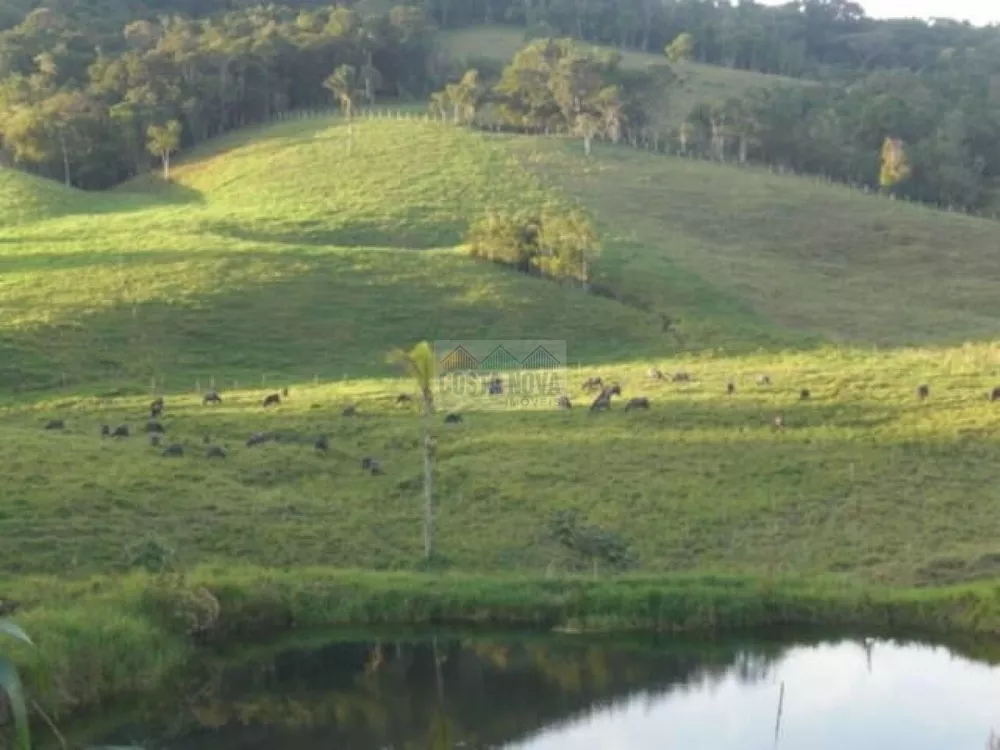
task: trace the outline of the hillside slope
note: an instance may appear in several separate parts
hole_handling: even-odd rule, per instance
[[[80,191],[73,190],[51,180],[40,178],[12,168],[0,167],[0,228],[41,219],[46,219],[68,213],[85,212],[93,208],[98,204],[91,197]]]
[[[0,323],[0,391],[91,383],[145,388],[154,377],[168,388],[193,387],[194,381],[257,382],[263,377],[326,378],[393,372],[384,360],[390,348],[439,332],[458,337],[573,337],[576,357],[601,359],[645,350],[661,341],[660,325],[650,314],[473,261],[452,251],[469,224],[488,207],[533,206],[562,198],[521,167],[502,145],[469,133],[422,121],[373,122],[359,128],[354,152],[347,155],[346,130],[337,120],[318,119],[293,122],[225,138],[177,169],[170,187],[158,186],[153,178],[104,195],[79,195],[97,211],[0,229],[0,288],[8,312]]]
[[[407,568],[420,560],[421,478],[417,408],[395,402],[412,385],[390,376],[384,353],[420,338],[562,338],[569,345],[573,410],[470,413],[460,425],[437,424],[440,563],[461,569],[542,571],[556,558],[542,531],[554,510],[572,507],[628,540],[643,569],[833,574],[904,583],[935,583],[994,575],[1000,506],[1000,407],[984,397],[1000,380],[994,331],[1000,303],[983,290],[998,283],[992,225],[800,180],[606,147],[587,160],[573,141],[486,136],[420,120],[362,122],[350,157],[337,119],[299,121],[231,136],[177,167],[174,184],[138,183],[98,199],[104,213],[56,217],[0,231],[3,288],[0,443],[7,490],[0,504],[0,570],[11,572],[118,571],[136,556],[134,545],[152,530],[184,565],[210,562]],[[615,301],[474,262],[454,250],[468,221],[489,205],[530,206],[577,201],[596,214],[606,242],[596,281]],[[167,397],[167,440],[185,446],[185,456],[167,460],[143,438],[100,439],[100,424],[144,424],[152,377]],[[592,415],[580,383],[593,373],[622,382],[626,396],[648,396],[653,409]],[[676,384],[648,379],[650,365],[692,373],[691,383]],[[287,384],[291,394],[278,409],[262,410],[262,395]],[[203,407],[197,392],[213,385],[225,392],[222,406]],[[873,352],[870,344],[912,341],[935,348]],[[204,439],[227,447],[229,458],[213,462],[203,455]],[[372,477],[359,466],[362,456],[378,457],[386,474]],[[247,448],[248,435],[273,430],[281,440]],[[65,392],[17,394],[15,390],[61,383]],[[42,431],[44,419],[66,418],[64,431]],[[329,436],[329,452],[312,448],[318,434]],[[920,383],[931,385],[928,401],[913,395]],[[340,416],[347,404],[358,405],[358,417]],[[661,313],[676,322],[664,333]]]
[[[602,147],[594,160],[583,159],[581,146],[572,142],[554,150],[549,144],[523,139],[515,144],[525,164],[546,181],[593,210],[612,237],[601,271],[608,283],[668,312],[678,301],[665,294],[667,281],[681,269],[710,284],[719,299],[735,300],[756,314],[749,327],[757,330],[760,320],[841,344],[891,346],[936,345],[998,339],[1000,332],[1000,255],[997,251],[998,223],[936,210],[806,178],[777,175],[760,168],[743,168],[655,155],[629,148]],[[733,307],[726,325],[737,326],[746,314]]]

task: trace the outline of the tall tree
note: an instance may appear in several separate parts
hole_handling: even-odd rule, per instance
[[[354,104],[362,89],[359,85],[359,78],[357,69],[353,66],[344,64],[337,67],[323,82],[323,86],[335,96],[339,103],[343,114],[350,121],[353,116]]]
[[[360,85],[358,72],[356,68],[346,64],[340,66],[329,76],[324,81],[323,86],[334,94],[340,104],[341,110],[347,120],[348,142],[348,154],[352,153],[354,146],[354,125],[353,120],[354,104],[357,97],[363,93],[363,89]]]
[[[613,140],[620,138],[626,123],[636,129],[642,124],[644,113],[634,92],[642,87],[626,88],[625,83],[635,83],[636,77],[645,86],[651,78],[646,73],[630,77],[620,71],[621,55],[581,48],[569,39],[545,39],[533,42],[519,52],[504,70],[500,80],[493,90],[493,99],[500,104],[500,117],[511,124],[568,130],[575,129],[579,115],[586,114],[601,122],[603,131]]]
[[[369,106],[374,106],[375,102],[377,89],[382,85],[383,77],[379,70],[372,64],[371,59],[361,68],[359,75],[363,84],[364,94]]]
[[[147,132],[148,137],[147,147],[151,154],[160,158],[162,166],[164,179],[169,181],[170,169],[170,156],[179,149],[183,130],[182,124],[176,120],[171,120],[162,125],[150,125]]]
[[[441,104],[451,109],[454,122],[460,124],[469,124],[475,119],[476,113],[483,97],[483,90],[480,84],[478,71],[473,69],[467,71],[457,83],[448,84],[437,101]]]
[[[63,181],[68,186],[73,185],[73,168],[75,157],[96,139],[102,138],[100,114],[94,103],[80,92],[58,92],[34,104],[21,104],[12,109],[3,124],[4,139],[18,161],[36,164],[59,164]]]
[[[584,146],[584,151],[587,156],[591,156],[592,144],[593,138],[599,134],[601,129],[601,121],[595,116],[587,112],[582,112],[576,116],[573,132],[582,138]]]

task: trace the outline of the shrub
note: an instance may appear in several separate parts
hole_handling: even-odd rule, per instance
[[[601,564],[617,571],[629,570],[635,566],[637,560],[626,542],[612,532],[587,523],[576,510],[563,510],[554,512],[547,523],[546,532],[547,538],[569,554],[577,564],[588,563],[596,576]]]
[[[472,256],[513,267],[520,272],[562,279],[572,279],[586,286],[589,282],[591,265],[600,248],[598,237],[589,219],[581,212],[560,213],[553,210],[546,210],[540,213],[527,212],[509,213],[493,211],[471,225],[466,236],[466,244]]]
[[[199,586],[193,587],[187,585],[181,576],[170,576],[161,577],[144,591],[143,598],[145,607],[153,613],[156,621],[161,622],[174,631],[193,637],[202,637],[211,632],[218,624],[221,613],[221,606],[215,595],[207,589]]]
[[[153,534],[151,534],[128,545],[125,551],[125,563],[127,568],[142,568],[151,573],[163,573],[172,569],[176,561],[176,555],[173,549]]]

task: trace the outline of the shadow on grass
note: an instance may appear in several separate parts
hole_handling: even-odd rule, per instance
[[[96,214],[109,213],[124,213],[155,207],[175,205],[192,205],[205,203],[205,196],[199,191],[173,181],[164,180],[159,173],[150,173],[139,180],[128,183],[122,187],[97,194],[106,200],[87,212]]]
[[[43,206],[37,206],[26,216],[19,218],[6,216],[0,230],[14,236],[0,237],[0,244],[16,244],[23,241],[18,235],[22,229],[31,230],[39,225],[69,217],[82,216],[97,216],[140,212],[151,208],[191,205],[205,202],[201,192],[174,183],[166,184],[158,177],[149,177],[147,190],[131,192],[115,190],[89,192],[56,184],[44,188],[52,193],[43,197]],[[64,241],[65,237],[57,236],[50,241]],[[49,182],[44,178],[33,177],[36,181]],[[36,241],[44,239],[32,234],[32,239]]]
[[[398,374],[386,361],[388,351],[424,339],[552,339],[568,341],[571,360],[609,363],[646,352],[664,353],[664,336],[652,317],[550,282],[498,270],[448,253],[417,254],[390,250],[300,251],[203,255],[219,280],[220,291],[202,296],[163,298],[134,305],[118,305],[90,311],[102,301],[82,299],[77,307],[54,312],[56,323],[0,333],[0,345],[6,354],[0,362],[0,390],[27,391],[92,383],[146,387],[152,378],[188,389],[196,380],[247,383],[270,378],[327,380]],[[85,273],[87,267],[118,265],[118,257],[108,256],[89,262],[69,254],[3,258],[4,271],[70,268]],[[183,252],[130,253],[121,265],[127,275],[130,264],[191,264],[194,256]]]
[[[218,235],[233,239],[263,243],[277,243],[293,246],[342,247],[382,247],[400,250],[424,250],[455,244],[461,241],[461,234],[447,227],[429,229],[425,226],[414,227],[410,232],[404,227],[396,227],[388,232],[384,221],[351,221],[332,229],[328,220],[317,220],[282,223],[280,227],[260,228],[225,222],[217,222],[206,225],[206,229]]]
[[[122,267],[126,268],[137,263],[168,263],[191,259],[190,255],[167,250],[157,251],[151,251],[93,254],[91,253],[33,253],[21,255],[11,254],[0,254],[0,274],[28,272],[62,271],[87,268],[92,269],[99,268]],[[224,256],[214,254],[204,254],[199,259],[217,259]],[[59,242],[70,243],[64,238],[59,238]]]

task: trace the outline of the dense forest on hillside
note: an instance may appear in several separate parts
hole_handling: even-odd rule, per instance
[[[90,24],[73,16],[83,9],[64,14],[46,7],[33,10],[22,23],[0,35],[0,124],[5,150],[13,160],[78,187],[105,188],[141,171],[154,155],[165,156],[178,148],[291,109],[330,106],[338,90],[336,71],[350,70],[351,95],[363,88],[370,103],[382,91],[397,97],[424,95],[433,77],[428,69],[432,30],[419,8],[396,7],[384,13],[366,14],[344,7],[303,10],[260,6],[200,19],[177,15],[129,20],[135,7],[124,4],[116,25],[97,15]]]
[[[422,98],[460,76],[435,48],[434,28],[498,22],[523,26],[527,38],[564,36],[661,55],[655,79],[669,102],[670,87],[684,85],[683,76],[672,76],[667,63],[688,60],[814,80],[809,86],[777,86],[724,101],[705,101],[675,132],[654,134],[658,142],[717,159],[761,162],[892,192],[936,204],[972,209],[990,209],[1000,172],[1000,30],[946,21],[877,21],[866,17],[858,4],[844,0],[801,0],[778,6],[698,0],[426,0],[399,5],[372,0],[330,6],[317,0],[287,0],[287,5],[260,5],[250,0],[12,0],[0,8],[0,129],[4,160],[82,188],[106,188],[169,158],[174,151],[235,127],[272,118],[282,111],[383,98]],[[640,107],[613,124],[617,134],[649,129]]]
[[[488,23],[505,23],[526,26],[533,36],[570,36],[592,42],[659,53],[682,32],[695,37],[694,59],[702,62],[783,75],[814,77],[836,70],[849,71],[899,67],[921,70],[939,63],[942,57],[1000,55],[1000,32],[942,19],[931,24],[920,20],[875,20],[866,17],[861,5],[850,0],[795,0],[779,6],[765,6],[749,0],[711,2],[704,0],[421,0],[404,3],[419,8],[438,25],[446,28]],[[113,31],[123,21],[166,14],[177,14],[203,17],[246,9],[258,4],[253,0],[8,0],[0,10],[0,29],[18,24],[30,10],[40,7]],[[388,3],[375,0],[342,0],[335,5],[352,6],[364,13],[385,13]],[[283,4],[302,9],[328,8],[326,0],[288,0]]]

